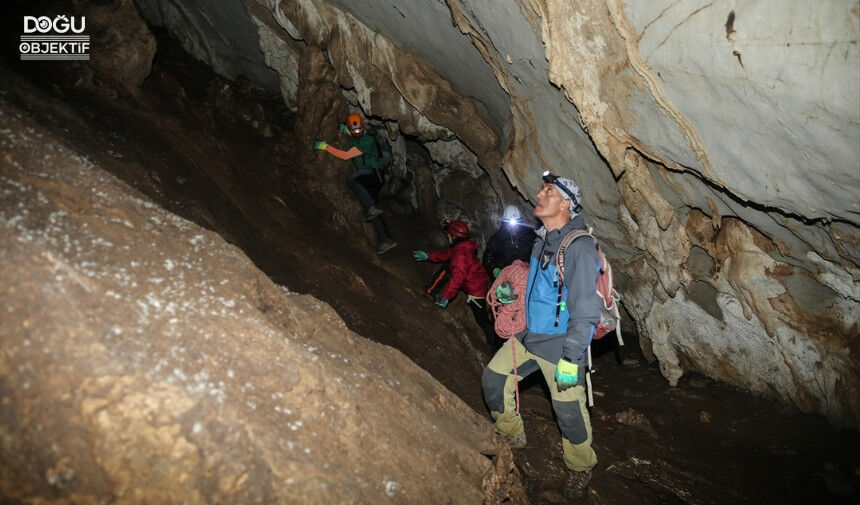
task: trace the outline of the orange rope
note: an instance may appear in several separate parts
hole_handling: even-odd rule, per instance
[[[529,272],[529,265],[523,261],[517,260],[503,269],[489,290],[486,298],[493,312],[495,319],[494,328],[499,337],[505,339],[511,339],[526,328],[525,304],[527,283]],[[514,294],[518,295],[516,300],[509,304],[502,304],[496,296],[496,288],[507,281],[513,289]],[[520,400],[518,386],[518,374],[516,358],[516,342],[511,342],[515,382],[516,413],[520,413]]]
[[[487,297],[488,302],[492,309],[495,319],[494,327],[498,336],[504,339],[511,338],[526,328],[525,306],[526,288],[529,271],[529,265],[523,261],[517,260],[510,265],[504,268],[489,290]],[[501,303],[496,296],[496,289],[505,282],[509,282],[518,297],[514,302],[506,305]]]

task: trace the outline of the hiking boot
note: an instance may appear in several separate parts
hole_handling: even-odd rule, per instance
[[[511,449],[521,449],[526,447],[527,441],[525,433],[520,434],[512,437],[507,437],[507,441]]]
[[[397,244],[394,240],[388,239],[380,243],[377,248],[376,254],[382,254],[396,247]]]
[[[579,472],[568,469],[563,490],[564,495],[569,498],[579,498],[584,495],[591,478],[592,474],[591,470]]]
[[[381,215],[383,212],[382,210],[375,206],[371,206],[367,211],[367,215],[366,220],[368,222],[377,217]]]

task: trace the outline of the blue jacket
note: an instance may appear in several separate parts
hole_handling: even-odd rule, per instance
[[[566,249],[564,260],[564,279],[561,296],[563,304],[559,304],[559,290],[556,258],[558,249],[565,236],[575,229],[586,229],[583,215],[578,215],[563,227],[549,232],[542,228],[537,231],[538,237],[531,252],[529,278],[526,290],[526,306],[527,328],[517,337],[529,351],[553,363],[564,357],[584,369],[586,365],[585,350],[591,341],[594,329],[600,320],[601,310],[600,298],[596,291],[596,284],[599,271],[599,258],[594,240],[588,237],[579,237]],[[558,320],[556,325],[557,308]]]

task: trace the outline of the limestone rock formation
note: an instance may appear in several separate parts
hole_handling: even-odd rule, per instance
[[[526,503],[509,451],[488,422],[399,352],[351,333],[331,308],[310,296],[294,294],[268,280],[245,255],[218,236],[161,209],[57,140],[4,99],[0,99],[0,295],[2,302],[0,373],[1,495],[14,502],[51,503],[446,503],[454,495],[460,503]]]
[[[112,2],[100,3],[89,3],[84,6],[83,13],[86,17],[89,33],[92,33],[92,54],[88,63],[101,80],[122,88],[136,88],[149,75],[156,50],[156,42],[148,27],[140,16],[131,0],[117,0]]]
[[[641,333],[649,339],[664,374],[672,383],[688,368],[731,383],[791,400],[806,411],[815,411],[856,426],[860,420],[857,342],[860,299],[854,295],[860,277],[856,212],[860,182],[860,84],[856,76],[858,8],[847,3],[825,2],[812,15],[764,1],[744,8],[704,2],[664,2],[638,3],[611,0],[575,3],[549,0],[543,20],[551,77],[578,106],[583,123],[618,180],[624,204],[618,216],[654,274],[648,285],[624,290]],[[687,295],[707,284],[707,305],[718,304],[723,310],[710,313]],[[690,268],[693,249],[705,252],[708,268]]]
[[[186,2],[182,0],[136,0],[136,4],[144,18],[152,25],[165,28],[180,41],[187,52],[210,65],[214,70],[232,80],[241,75],[247,76],[255,86],[270,88],[278,87],[279,81],[278,74],[266,66],[264,56],[259,51],[259,38],[250,17],[240,1],[205,0],[198,2]]]
[[[771,0],[744,4],[691,1],[560,0],[479,2],[472,0],[409,2],[405,5],[335,0],[253,0],[226,2],[218,10],[243,8],[252,21],[223,23],[205,13],[208,8],[180,0],[147,0],[153,11],[181,10],[191,21],[170,27],[182,39],[204,40],[214,67],[237,61],[234,51],[220,51],[210,32],[188,28],[210,18],[220,30],[256,31],[266,62],[278,72],[288,104],[313,81],[353,91],[360,109],[425,142],[458,140],[475,154],[501,202],[511,196],[510,185],[532,199],[544,169],[575,178],[583,188],[585,213],[620,274],[623,302],[638,326],[645,354],[654,355],[671,384],[689,369],[792,403],[844,424],[860,426],[860,362],[857,337],[860,332],[860,193],[860,80],[857,67],[860,8],[856,2],[825,1],[802,8]],[[308,59],[326,61],[315,76],[293,71]],[[316,131],[333,131],[341,111],[330,111]],[[492,201],[471,211],[476,213],[499,203]]]

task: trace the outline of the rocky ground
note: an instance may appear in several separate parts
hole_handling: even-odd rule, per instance
[[[94,205],[50,183],[41,191],[49,201],[22,198],[15,183],[7,183],[4,196],[3,325],[3,499],[14,504],[37,494],[52,503],[86,502],[84,493],[112,481],[141,489],[163,475],[148,472],[153,467],[191,479],[202,503],[228,499],[297,502],[312,485],[334,486],[319,500],[375,502],[371,497],[386,496],[393,502],[469,502],[480,485],[488,502],[522,499],[505,469],[505,451],[495,449],[481,395],[479,375],[489,356],[462,298],[442,312],[418,292],[433,267],[414,263],[409,251],[442,242],[436,225],[394,201],[385,202],[386,219],[400,247],[377,258],[373,243],[340,179],[308,180],[313,166],[296,166],[296,160],[316,161],[291,140],[295,120],[279,103],[279,97],[214,76],[207,67],[184,56],[167,40],[161,40],[152,73],[134,93],[56,85],[31,67],[2,68],[4,178],[31,185],[45,172],[75,178],[53,146],[63,144],[143,193],[142,210],[108,205],[109,226],[95,234],[84,229]],[[851,503],[857,496],[860,441],[856,433],[833,431],[824,420],[691,374],[672,389],[638,351],[633,334],[620,355],[609,346],[597,350],[596,405],[592,411],[595,445],[600,461],[585,503]],[[22,242],[12,212],[19,204],[32,213],[27,230],[49,230],[55,219],[74,219],[81,228],[70,239],[94,273],[118,268],[103,243],[124,244],[123,226],[138,229],[157,215],[153,243],[121,259],[157,264],[164,282],[173,282],[183,267],[166,268],[171,250],[208,265],[175,298],[177,318],[191,317],[189,307],[215,310],[232,299],[279,332],[304,328],[292,347],[259,336],[209,341],[195,319],[186,333],[171,332],[171,316],[141,326],[123,316],[140,318],[140,310],[111,311],[111,293],[134,297],[154,312],[143,291],[118,292],[29,242]],[[513,455],[527,499],[534,504],[563,503],[559,436],[543,384],[531,378],[524,383],[522,409],[530,444]],[[398,421],[349,447],[348,453],[370,458],[377,494],[355,494],[364,481],[331,479],[337,446],[319,439],[346,441],[362,427],[353,423],[347,409],[360,403],[368,412],[377,409]],[[291,366],[319,382],[307,386],[307,438],[294,441],[313,451],[311,456],[291,458],[283,433],[298,421],[285,413],[271,374],[289,381]],[[316,326],[337,333],[338,315],[355,333],[400,350],[464,402],[456,406],[429,381],[419,379],[404,392],[397,377],[416,375],[398,352],[348,336],[337,348],[315,348]],[[122,460],[115,449],[161,438],[176,447],[172,465],[162,468],[151,459]],[[337,383],[330,398],[318,386],[343,357],[352,361],[339,377],[367,374],[384,377],[363,388]],[[56,453],[73,454],[87,442],[97,445],[88,474],[51,455],[44,429],[59,434]],[[236,425],[223,420],[216,396],[197,402],[191,379],[247,400],[229,408]],[[239,359],[242,366],[218,368],[236,381],[194,377],[207,358]],[[255,274],[242,255],[207,232],[152,208],[148,201],[216,233],[242,250],[266,276]],[[296,301],[297,322],[279,320],[277,284]],[[231,441],[198,469],[193,446],[208,448],[213,436]],[[249,329],[220,315],[205,324],[233,336]],[[50,352],[32,348],[31,325],[47,322],[40,334],[50,335]],[[10,176],[23,162],[10,146],[25,136],[30,138],[23,177]],[[434,446],[442,462],[429,469],[413,462]],[[126,272],[128,283],[153,283],[154,271]],[[135,395],[117,395],[117,386],[127,379],[140,384]],[[72,288],[72,293],[32,293],[36,285]],[[59,422],[83,416],[83,408],[101,424]],[[405,419],[422,427],[419,434],[399,430]],[[446,430],[441,439],[429,438],[427,423]],[[109,202],[120,194],[100,195],[95,181],[93,201]],[[321,371],[306,363],[311,353],[326,362]],[[204,241],[177,249],[177,242],[201,235]],[[307,293],[331,305],[337,316],[312,299],[291,293]],[[472,459],[482,453],[495,455],[495,466]],[[346,176],[346,164],[318,172]],[[148,427],[139,440],[125,434],[136,427]],[[260,404],[272,408],[264,419],[255,420]],[[223,271],[226,287],[206,276]],[[85,360],[95,347],[104,364]],[[387,464],[400,478],[381,479]],[[405,479],[422,492],[403,492]],[[443,466],[445,475],[427,474]],[[291,477],[298,487],[283,485]]]

